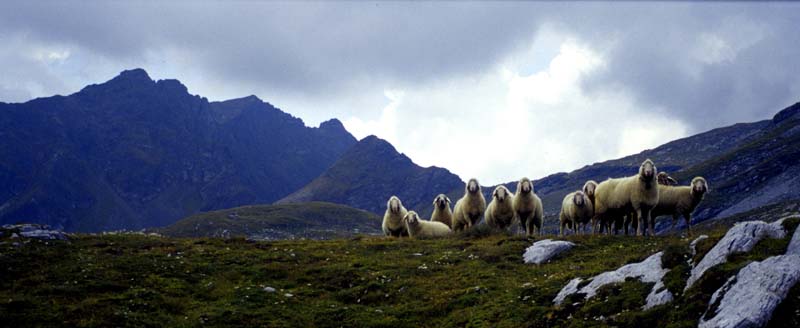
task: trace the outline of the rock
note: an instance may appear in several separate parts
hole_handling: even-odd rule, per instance
[[[289,293],[285,293],[284,296],[288,298],[290,298],[294,296],[293,294]]]
[[[575,246],[575,244],[571,242],[546,239],[534,243],[532,246],[528,247],[523,255],[524,261],[526,263],[540,264],[546,262],[556,255],[568,250]]]
[[[786,252],[787,255],[792,254],[796,255],[800,255],[800,229],[796,229],[791,240]]]
[[[605,285],[624,282],[628,278],[637,278],[643,282],[648,283],[655,283],[647,299],[646,309],[672,300],[673,296],[664,286],[662,279],[670,269],[663,269],[661,260],[663,253],[662,251],[652,255],[642,262],[629,264],[623,266],[614,271],[605,272],[589,279],[591,282],[579,289],[577,287],[581,282],[580,278],[572,279],[558,294],[554,300],[555,305],[560,305],[567,296],[576,293],[586,294],[585,299],[593,298],[599,289]]]
[[[566,298],[568,296],[578,292],[578,286],[583,280],[580,278],[575,278],[569,282],[557,295],[553,302],[559,306]]]
[[[11,238],[17,238],[22,237],[46,240],[67,240],[67,234],[58,230],[52,230],[48,225],[36,224],[6,224],[1,227],[6,230],[18,231],[18,233],[12,233]]]
[[[13,234],[9,237],[12,239],[20,238],[18,237],[20,236],[16,233],[11,233]]]
[[[276,292],[276,289],[272,287],[264,287],[264,289],[263,289],[265,292],[272,293]]]
[[[762,327],[768,323],[774,310],[787,295],[789,291],[800,279],[800,255],[791,254],[771,257],[763,261],[751,263],[739,271],[737,275],[732,277],[719,289],[712,296],[708,309],[701,319],[698,327],[702,328],[711,327]]]
[[[653,287],[650,293],[646,299],[646,303],[643,309],[647,310],[653,307],[671,302],[674,298],[673,294],[668,290],[663,282],[663,280],[659,280]]]
[[[784,238],[786,234],[786,230],[782,226],[783,219],[772,223],[768,223],[761,221],[755,221],[741,222],[734,225],[725,235],[703,258],[692,270],[686,286],[684,290],[688,290],[703,274],[707,270],[716,265],[726,262],[728,255],[734,253],[749,252],[762,238]]]
[[[700,235],[690,243],[691,252],[692,256],[696,255],[696,245],[703,240],[707,239],[710,236],[706,235]]]

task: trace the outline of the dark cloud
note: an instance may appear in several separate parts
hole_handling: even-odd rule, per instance
[[[236,84],[249,84],[278,92],[330,100],[335,95],[357,96],[364,87],[416,85],[488,71],[510,53],[528,46],[542,23],[552,24],[604,53],[607,66],[583,85],[589,92],[621,87],[645,110],[659,110],[674,115],[697,130],[739,121],[762,118],[799,97],[798,60],[800,56],[800,6],[788,3],[769,4],[751,3],[720,4],[714,3],[482,3],[356,2],[334,3],[298,2],[43,2],[0,3],[0,32],[33,43],[71,45],[104,60],[119,70],[156,61],[168,67],[179,61],[205,78]],[[697,50],[705,33],[729,44],[748,43],[729,57],[725,44],[719,45],[722,59],[711,63],[702,62],[703,50]],[[2,93],[20,95],[20,87],[4,84]],[[52,79],[52,73],[35,74],[32,69],[29,80]],[[6,55],[0,65],[10,66]],[[92,83],[105,77],[90,77]]]

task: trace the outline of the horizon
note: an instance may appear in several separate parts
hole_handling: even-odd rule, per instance
[[[141,66],[154,79],[178,79],[193,93],[215,102],[254,95],[311,126],[335,117],[359,140],[371,134],[385,140],[422,167],[444,167],[464,180],[476,176],[485,186],[506,183],[524,175],[534,179],[649,150],[671,141],[732,124],[766,119],[800,99],[800,75],[791,63],[800,53],[790,45],[800,41],[797,4],[789,3],[613,3],[474,3],[459,5],[444,3],[198,3],[190,8],[175,4],[133,3],[36,3],[2,3],[0,61],[8,71],[0,79],[0,102],[16,102],[78,91],[84,86],[108,80],[123,70]],[[473,149],[482,150],[476,161]]]

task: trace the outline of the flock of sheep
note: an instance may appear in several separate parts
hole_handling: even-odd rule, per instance
[[[648,158],[641,164],[638,174],[621,178],[610,178],[599,184],[591,180],[586,182],[582,189],[568,194],[564,197],[559,217],[561,235],[570,229],[577,234],[585,232],[587,224],[591,224],[592,233],[618,233],[622,227],[627,236],[630,227],[636,230],[637,235],[655,235],[654,222],[656,217],[670,215],[673,219],[673,227],[680,216],[684,217],[690,234],[691,215],[709,189],[705,178],[695,177],[688,186],[674,186],[678,183],[665,172],[658,173],[653,162]],[[454,209],[450,209],[451,200],[445,195],[440,193],[433,201],[434,207],[430,220],[424,220],[414,211],[407,211],[398,197],[392,196],[388,201],[381,228],[387,236],[434,237],[444,236],[455,232],[469,230],[483,218],[487,225],[495,229],[506,230],[518,221],[528,236],[542,233],[543,217],[543,207],[541,199],[534,193],[533,183],[526,177],[519,180],[515,195],[502,185],[495,187],[488,207],[477,180],[473,178],[466,183],[464,196],[456,202]]]

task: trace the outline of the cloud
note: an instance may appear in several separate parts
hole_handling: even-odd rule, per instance
[[[109,79],[123,69],[142,66],[155,78],[179,78],[192,91],[215,101],[254,94],[313,125],[336,116],[357,136],[375,133],[387,139],[420,164],[447,167],[463,177],[478,176],[485,183],[507,181],[525,175],[532,178],[639,151],[678,137],[737,122],[764,119],[800,98],[800,47],[800,6],[792,3],[505,3],[317,2],[192,2],[33,2],[0,2],[0,101],[23,101],[33,97],[76,92],[84,85]]]
[[[653,111],[642,111],[624,91],[611,89],[590,94],[581,88],[581,80],[603,69],[604,61],[602,55],[574,38],[545,28],[530,48],[538,49],[537,41],[550,42],[556,38],[562,41],[558,52],[543,65],[522,60],[531,50],[508,57],[515,59],[504,62],[488,73],[436,84],[404,89],[402,100],[396,99],[386,106],[380,118],[365,124],[355,117],[344,121],[345,127],[359,137],[373,133],[390,141],[421,165],[434,165],[449,168],[463,179],[478,177],[483,184],[492,184],[511,181],[523,176],[538,178],[555,172],[576,169],[588,163],[607,159],[611,156],[629,155],[685,135],[687,130],[681,122]],[[521,71],[533,66],[543,66],[542,70],[527,75]]]

